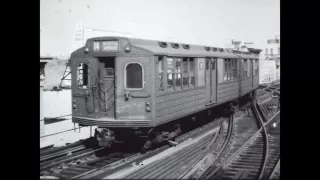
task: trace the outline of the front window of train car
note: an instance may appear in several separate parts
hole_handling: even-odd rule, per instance
[[[127,90],[128,89],[142,89],[143,87],[143,69],[141,64],[137,63],[131,63],[126,66],[126,85]]]
[[[87,89],[89,85],[89,69],[88,64],[82,63],[81,62],[77,68],[77,77],[78,87],[83,89]]]

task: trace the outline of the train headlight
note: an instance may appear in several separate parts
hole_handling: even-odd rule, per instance
[[[89,52],[89,48],[85,48],[84,53],[87,54]]]
[[[273,129],[274,128],[278,125],[274,122],[273,124],[272,124]]]
[[[130,46],[126,46],[124,49],[125,52],[130,52],[131,49]]]

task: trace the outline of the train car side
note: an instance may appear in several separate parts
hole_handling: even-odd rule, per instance
[[[259,50],[246,53],[219,48],[175,43],[171,43],[131,38],[111,37],[91,38],[86,42],[86,46],[71,54],[73,118],[73,122],[78,123],[83,126],[98,126],[96,133],[98,139],[104,138],[109,147],[111,141],[120,136],[131,136],[136,133],[140,136],[148,136],[153,133],[156,139],[169,139],[175,137],[179,132],[180,125],[174,122],[178,119],[202,111],[209,110],[215,106],[238,99],[253,92],[258,86],[258,65]],[[168,131],[162,127],[174,125],[174,130]]]

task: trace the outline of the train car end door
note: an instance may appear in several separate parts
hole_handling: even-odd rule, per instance
[[[216,62],[218,60],[211,58],[206,58],[206,74],[205,72],[206,78],[206,101],[207,105],[213,104],[216,103],[217,99],[217,79]]]

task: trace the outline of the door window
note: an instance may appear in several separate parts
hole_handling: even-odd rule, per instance
[[[126,75],[125,74],[126,80],[126,88],[131,89],[142,89],[143,87],[143,68],[141,64],[137,63],[130,63],[128,64],[127,64],[125,69]]]
[[[78,67],[77,68],[77,80],[78,84],[77,82],[79,88],[87,89],[89,85],[89,68],[88,64],[84,63],[80,63]]]

